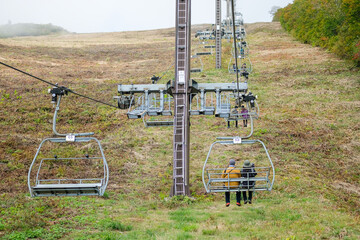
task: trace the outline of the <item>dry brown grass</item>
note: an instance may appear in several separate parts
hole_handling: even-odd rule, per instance
[[[116,239],[128,233],[116,232],[99,227],[102,221],[118,221],[135,227],[126,237],[143,239],[154,237],[158,239],[183,238],[187,234],[199,239],[203,238],[284,239],[294,237],[302,239],[320,239],[355,238],[360,235],[358,231],[360,142],[359,87],[359,72],[349,70],[349,65],[325,51],[295,41],[281,30],[278,23],[259,23],[246,25],[255,71],[250,77],[250,88],[259,98],[262,116],[256,123],[255,138],[260,138],[266,143],[276,167],[277,174],[274,192],[256,194],[254,205],[224,209],[222,195],[204,195],[201,179],[201,171],[209,146],[217,136],[226,136],[248,131],[248,129],[227,129],[224,120],[211,117],[191,117],[191,189],[200,202],[191,206],[178,202],[174,204],[162,200],[170,192],[172,169],[172,128],[144,128],[142,122],[128,120],[124,110],[115,110],[72,95],[65,97],[62,103],[58,126],[61,131],[94,131],[102,143],[110,167],[111,179],[108,187],[109,199],[95,198],[53,198],[31,199],[25,195],[28,191],[26,184],[27,170],[41,140],[52,135],[51,122],[53,110],[47,90],[48,86],[0,66],[0,89],[2,98],[0,108],[0,212],[5,213],[0,218],[0,223],[11,229],[0,230],[0,237],[16,229],[23,232],[29,229],[44,229],[48,231],[54,226],[69,230],[60,237],[70,239],[86,237],[100,239],[107,237],[96,233],[107,231]],[[67,86],[81,93],[109,102],[116,93],[117,83],[150,83],[150,77],[163,71],[172,64],[174,53],[174,28],[153,31],[91,34],[73,34],[58,36],[17,38],[0,40],[0,59],[52,82]],[[231,46],[225,40],[222,71],[213,70],[214,56],[204,56],[205,72],[192,76],[199,82],[219,82],[234,81],[234,75],[227,74],[227,63]],[[254,148],[235,157],[241,161],[243,156],[254,157]],[[233,157],[231,153],[224,153],[224,158]],[[184,223],[182,216],[188,217],[190,222]],[[193,32],[204,27],[199,25]]]

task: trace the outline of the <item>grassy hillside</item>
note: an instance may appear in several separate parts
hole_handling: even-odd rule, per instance
[[[38,36],[45,35],[58,34],[62,34],[67,33],[67,31],[61,27],[50,24],[42,24],[24,23],[20,23],[18,24],[12,24],[0,25],[0,38],[9,38],[13,37],[30,36]]]
[[[52,135],[51,122],[53,110],[46,85],[0,66],[0,107],[0,238],[9,239],[202,239],[356,239],[360,237],[360,200],[360,158],[359,126],[360,73],[345,62],[321,49],[302,44],[286,34],[277,23],[258,23],[246,26],[255,72],[251,75],[250,90],[259,96],[262,117],[256,124],[254,138],[261,138],[268,147],[276,168],[276,180],[273,192],[255,194],[254,204],[238,207],[233,203],[229,208],[225,208],[222,194],[204,194],[201,178],[201,169],[210,145],[216,137],[233,135],[235,130],[226,128],[224,120],[211,117],[193,117],[191,128],[191,190],[196,200],[176,198],[166,201],[171,184],[172,163],[172,128],[144,128],[142,121],[127,120],[126,111],[112,109],[72,95],[64,98],[59,116],[59,131],[93,131],[102,142],[109,165],[111,175],[106,197],[44,198],[30,198],[26,183],[27,171],[41,139]],[[174,28],[154,31],[31,37],[0,40],[1,60],[51,81],[108,102],[115,95],[118,83],[150,83],[150,77],[167,69],[174,58]],[[231,45],[224,40],[223,70],[214,70],[214,56],[204,57],[205,71],[191,77],[200,82],[234,81],[234,76],[226,73]],[[224,160],[233,157],[229,152],[224,152]],[[170,71],[163,81],[172,77]]]

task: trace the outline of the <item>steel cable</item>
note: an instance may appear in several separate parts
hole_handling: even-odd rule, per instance
[[[239,81],[239,76],[238,61],[237,52],[236,39],[236,35],[235,18],[235,13],[234,4],[234,0],[231,1],[232,5],[232,16],[233,38],[235,54],[235,61],[237,84],[238,99],[240,99]]]
[[[1,64],[9,68],[19,72],[26,75],[43,82],[49,85],[60,88],[66,91],[81,97],[88,99],[92,101],[106,105],[111,107],[118,108],[117,106],[101,101],[84,95],[76,92],[68,88],[59,86],[50,82],[35,76],[29,73],[23,71],[19,69],[9,65],[2,62],[0,62],[0,64]]]

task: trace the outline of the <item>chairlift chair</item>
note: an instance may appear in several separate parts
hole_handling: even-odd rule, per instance
[[[203,63],[201,59],[202,58],[197,55],[192,55],[191,57],[192,61],[191,66],[195,66],[190,69],[191,74],[192,73],[196,73],[204,71],[203,70]]]
[[[190,106],[190,115],[214,115],[215,109],[216,108],[212,105],[213,101],[213,93],[206,93],[204,89],[200,89],[200,96],[199,94],[195,94],[195,96],[191,97],[192,100]]]
[[[130,106],[129,104],[127,115],[129,119],[136,119],[143,118],[143,117],[147,112],[147,108],[145,104],[145,95],[138,96],[137,100],[135,95],[132,95],[130,101]]]
[[[275,178],[275,169],[265,144],[259,140],[245,140],[239,137],[223,137],[214,142],[211,146],[206,158],[202,171],[202,178],[205,189],[207,193],[227,192],[246,191],[270,191],[272,190]],[[238,168],[242,173],[240,178],[230,178],[228,173],[224,173],[226,169],[218,166],[227,163],[228,159],[225,159],[221,162],[216,163],[215,166],[211,166],[209,160],[216,145],[223,146],[221,147],[227,146],[242,147],[255,144],[259,145],[264,150],[266,157],[256,156],[254,158],[261,158],[262,162],[267,162],[267,164],[263,166],[257,166],[256,164],[254,168],[258,176],[252,177],[248,174],[244,173],[241,168]],[[238,182],[240,186],[236,187],[230,186],[229,182]],[[253,182],[256,184],[252,187],[248,182]],[[245,156],[241,155],[239,157],[246,161]],[[241,154],[238,149],[234,154]],[[237,158],[235,156],[231,158]]]
[[[195,37],[199,37],[200,42],[202,40],[211,40],[216,39],[213,36],[213,32],[208,30],[204,31],[201,31],[197,32],[197,35],[196,33]]]
[[[249,50],[248,48],[244,48],[239,45],[238,44],[237,51],[237,57],[240,59],[244,59],[248,57],[249,55]],[[235,50],[233,46],[232,51],[232,55],[234,59],[235,57]]]
[[[173,102],[173,98],[170,95],[161,93],[159,98],[157,98],[157,94],[154,93],[150,94],[149,106],[147,112],[148,113],[142,117],[145,127],[150,127],[169,126],[173,126],[173,118],[171,108],[171,103]],[[164,119],[164,116],[168,118]]]
[[[207,49],[211,49],[211,52],[213,48],[214,50],[216,47],[216,45],[205,45],[204,48]]]
[[[249,57],[242,59],[244,58],[240,58],[240,61],[238,65],[238,69],[237,70],[234,61],[234,57],[231,57],[229,61],[228,68],[228,72],[233,74],[236,73],[236,69],[240,74],[240,75],[245,77],[246,79],[250,72],[251,74],[253,69],[252,67],[252,63]],[[246,63],[246,67],[244,69],[243,64]]]
[[[173,126],[173,120],[171,108],[171,104],[173,101],[172,97],[163,91],[159,91],[158,93],[145,91],[145,93],[138,95],[133,95],[127,114],[129,119],[142,119],[144,123],[145,127],[164,126]],[[169,118],[170,116],[171,119],[164,120],[163,118],[164,116]]]
[[[54,87],[51,91],[54,103],[57,103],[54,114],[53,121],[53,131],[55,135],[60,137],[52,138],[45,138],[39,146],[28,171],[28,187],[32,197],[49,196],[92,196],[90,195],[102,196],[106,189],[109,178],[109,171],[108,166],[100,141],[94,137],[89,137],[95,133],[85,133],[61,134],[56,131],[56,124],[57,116],[62,95],[64,95],[64,91],[60,88]],[[83,161],[81,160],[92,161],[97,161],[101,162],[102,173],[96,175],[96,177],[74,178],[65,178],[55,177],[50,178],[42,176],[50,174],[43,169],[47,163],[76,162]],[[40,153],[43,148],[43,145],[48,142],[56,144],[63,144],[67,145],[91,142],[92,141],[96,143],[97,149],[100,154],[97,156],[92,156],[86,155],[83,157],[48,157],[40,158],[43,156]],[[35,180],[33,177],[34,175],[34,168],[38,163]],[[90,149],[93,151],[96,149]]]
[[[231,106],[232,93],[224,92],[226,93],[216,92],[216,106],[215,117],[226,118],[230,118]]]
[[[196,55],[198,56],[211,55],[212,55],[212,52],[197,52]]]

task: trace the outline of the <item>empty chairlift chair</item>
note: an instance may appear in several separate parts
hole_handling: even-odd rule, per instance
[[[275,170],[272,161],[265,145],[261,140],[245,140],[238,137],[224,137],[222,138],[218,138],[218,141],[214,142],[211,146],[205,161],[202,172],[202,177],[204,186],[207,193],[226,192],[233,191],[270,191],[272,190],[275,178]],[[230,178],[229,174],[225,173],[226,167],[224,167],[229,160],[224,158],[224,151],[234,159],[241,160],[236,164],[236,168],[240,170],[241,176],[237,178]],[[250,174],[243,169],[243,163],[246,159],[255,164],[254,169],[257,174],[254,176]],[[240,185],[230,188],[229,182],[236,182]],[[254,155],[253,150],[255,150],[260,153]],[[249,182],[255,183],[251,186],[249,186]]]
[[[216,94],[216,106],[215,117],[225,118],[229,118],[230,117],[231,109],[231,99],[232,93],[221,93],[220,91],[216,91],[215,96]]]
[[[64,93],[57,88],[53,88],[52,93],[57,102],[53,120],[53,131],[58,137],[44,139],[38,148],[29,170],[28,175],[28,187],[32,197],[49,196],[88,196],[92,195],[101,196],[103,195],[107,186],[109,178],[109,172],[108,165],[99,140],[89,136],[95,133],[60,134],[56,130],[56,123],[61,97]],[[58,147],[51,149],[45,147],[45,144],[51,144]],[[74,174],[74,176],[64,176],[67,174]],[[65,151],[61,151],[61,147],[64,147]],[[49,152],[56,153],[50,156]],[[86,146],[79,147],[82,144]],[[76,153],[77,156],[71,156]],[[88,148],[88,153],[85,152]],[[80,169],[80,172],[76,172]]]
[[[121,95],[113,97],[122,103],[125,102],[129,104],[120,104],[120,106],[124,106],[123,109],[127,106],[128,110],[127,114],[129,119],[142,119],[146,127],[165,126],[173,126],[173,119],[171,110],[173,106],[173,98],[167,92],[168,88],[166,84],[152,84],[124,85],[120,84],[118,87],[118,91]]]
[[[207,49],[215,49],[216,47],[216,45],[205,45],[204,48]]]
[[[190,106],[190,115],[214,115],[215,109],[216,108],[212,105],[213,101],[213,93],[206,93],[204,89],[200,89],[200,96],[197,94],[191,98],[192,100]]]
[[[202,72],[203,70],[203,63],[201,59],[198,55],[192,55],[191,58],[191,64],[192,68],[190,70],[191,73],[195,73]]]
[[[173,126],[173,120],[171,108],[171,103],[173,102],[173,98],[170,95],[166,94],[165,95],[163,91],[160,91],[159,98],[157,98],[157,94],[155,93],[150,94],[149,97],[147,115],[148,116],[144,116],[143,119],[145,127],[150,127],[169,126]],[[165,117],[166,119],[163,118]]]
[[[147,112],[147,108],[145,102],[145,95],[142,95],[136,99],[136,98],[133,94],[130,98],[130,104],[128,110],[127,115],[129,119],[136,119],[143,118],[144,116]]]
[[[196,55],[198,56],[211,55],[212,55],[212,52],[197,52]]]

